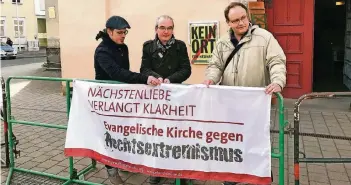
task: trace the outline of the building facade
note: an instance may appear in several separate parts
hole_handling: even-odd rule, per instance
[[[59,16],[60,18],[59,9],[59,0],[46,0],[45,3],[45,8],[47,13],[46,16],[47,41],[47,46],[46,50],[47,56],[46,68],[51,69],[60,69],[61,67],[60,48],[60,44],[59,23]]]
[[[95,35],[104,28],[105,21],[112,15],[119,15],[125,17],[131,25],[131,29],[127,36],[126,42],[129,47],[131,66],[132,71],[139,71],[141,61],[142,49],[142,45],[146,40],[154,38],[155,32],[154,27],[156,18],[163,14],[171,15],[175,21],[175,37],[186,42],[188,47],[188,51],[190,58],[191,46],[189,40],[189,22],[198,21],[219,21],[219,36],[227,35],[228,26],[225,21],[224,14],[224,8],[232,1],[240,1],[246,3],[256,0],[177,0],[179,1],[165,0],[142,1],[136,0],[103,0],[95,1],[77,0],[75,1],[59,1],[60,23],[59,27],[61,52],[62,77],[67,78],[94,78],[93,56],[95,48],[100,42],[95,40]],[[314,34],[314,0],[258,0],[264,1],[266,25],[266,29],[273,33],[285,52],[287,57],[287,84],[282,95],[287,98],[297,98],[302,95],[308,93],[313,92],[313,80]],[[196,64],[192,64],[192,75],[185,83],[193,84],[202,82],[204,78],[204,73],[206,65]]]
[[[37,18],[37,25],[38,31],[37,29],[38,34],[37,35],[37,39],[39,42],[39,46],[44,48],[47,47],[47,39],[46,22],[46,17],[45,4],[45,0],[34,0],[35,8],[35,14]]]
[[[1,0],[0,4],[1,8],[1,18],[0,33],[1,41],[6,41],[7,36],[13,41],[14,47],[19,48],[26,50],[28,47],[28,41],[36,41],[38,27],[37,22],[37,17],[34,12],[35,8],[34,0]]]

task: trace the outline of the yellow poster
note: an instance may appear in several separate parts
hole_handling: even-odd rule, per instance
[[[55,14],[55,7],[49,7],[48,9],[49,17],[50,19],[54,19],[56,17]]]
[[[212,53],[219,35],[218,21],[212,21],[210,22],[193,22],[189,23],[189,40],[191,48],[191,62],[194,64],[208,64],[208,60],[212,57]]]

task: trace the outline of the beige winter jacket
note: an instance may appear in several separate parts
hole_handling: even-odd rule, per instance
[[[239,43],[245,43],[235,55],[228,65],[224,72],[223,72],[226,61],[230,54],[234,49],[234,47],[230,40],[229,31],[227,36],[218,40],[214,49],[212,58],[210,60],[205,74],[207,79],[211,80],[216,84],[221,81],[221,85],[255,87],[264,87],[271,83],[275,83],[284,88],[286,83],[286,57],[281,47],[271,33],[257,26],[253,26],[249,28],[247,35],[242,38]],[[252,29],[256,29],[255,30],[251,33]]]

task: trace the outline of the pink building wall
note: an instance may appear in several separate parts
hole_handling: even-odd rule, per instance
[[[76,0],[74,1],[59,1],[59,8],[60,14],[59,21],[60,25],[59,30],[60,34],[62,73],[62,78],[85,78],[94,79],[94,69],[93,62],[94,50],[101,40],[97,41],[95,39],[96,33],[104,28],[105,21],[112,15],[119,15],[124,17],[130,23],[131,27],[127,36],[126,43],[128,45],[130,54],[131,70],[138,72],[141,63],[142,49],[142,44],[149,39],[153,39],[155,34],[154,29],[156,18],[164,13],[174,18],[175,24],[175,37],[187,43],[189,57],[190,55],[190,47],[188,41],[188,21],[199,21],[214,20],[220,22],[220,36],[226,34],[228,27],[224,18],[224,9],[231,0],[154,0],[150,1],[134,0]],[[206,65],[192,65],[192,76],[185,82],[191,84],[203,82],[204,72]]]

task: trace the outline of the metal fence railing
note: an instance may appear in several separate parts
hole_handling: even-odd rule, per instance
[[[12,115],[11,101],[10,92],[11,92],[10,85],[11,80],[16,79],[26,80],[47,81],[52,81],[64,83],[66,88],[65,92],[67,108],[66,109],[67,117],[69,116],[71,100],[71,92],[70,83],[73,82],[73,79],[61,78],[39,77],[25,76],[20,76],[16,77],[9,77],[6,82],[7,117],[8,129],[8,138],[12,138],[13,134],[13,124],[18,124],[41,127],[61,129],[66,130],[68,126],[49,123],[44,123],[34,122],[22,120],[16,120]],[[9,150],[9,173],[7,178],[6,185],[10,185],[12,176],[14,172],[20,172],[43,176],[50,178],[61,180],[66,182],[62,184],[72,184],[70,183],[93,185],[98,185],[95,183],[79,179],[79,177],[88,173],[92,170],[96,168],[96,161],[92,159],[92,163],[88,166],[80,171],[77,171],[74,167],[73,157],[69,157],[69,176],[61,176],[43,172],[40,172],[28,169],[16,167],[15,165],[14,152],[12,149],[14,146],[14,141],[11,139],[8,140]],[[279,159],[279,174],[278,185],[284,185],[284,163],[285,159],[284,146],[285,145],[284,138],[284,129],[287,124],[284,117],[284,101],[282,96],[280,93],[276,93],[278,100],[279,128],[279,137],[278,148],[272,150],[271,157]],[[107,81],[85,80],[100,83],[118,83],[120,82]],[[180,185],[180,179],[177,179],[175,184]]]
[[[300,145],[299,141],[299,136],[307,136],[321,138],[333,139],[342,140],[346,140],[351,141],[351,137],[330,135],[317,133],[308,133],[300,132],[300,106],[303,101],[308,99],[325,98],[334,98],[347,97],[351,97],[351,92],[335,92],[331,93],[315,93],[307,94],[302,96],[295,102],[294,111],[294,128],[293,132],[294,136],[294,167],[295,185],[300,185],[300,163],[351,163],[351,158],[313,158],[309,157],[304,153],[299,150]],[[303,156],[300,158],[300,154]]]

